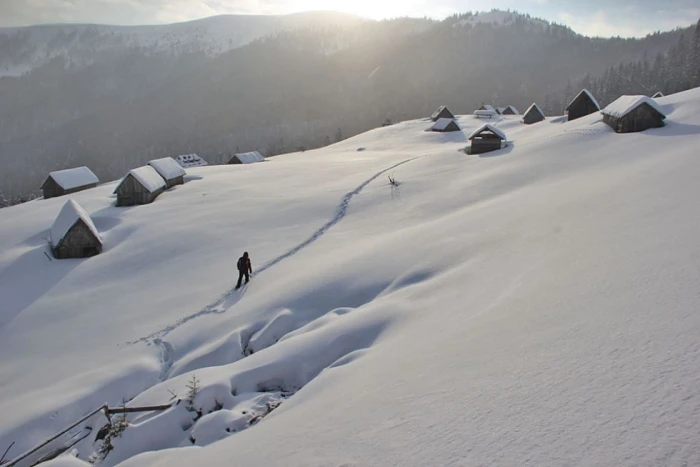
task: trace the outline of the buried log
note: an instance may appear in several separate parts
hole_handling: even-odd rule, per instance
[[[143,412],[154,411],[163,411],[173,406],[173,403],[164,405],[140,407],[123,407],[111,408],[105,404],[92,411],[45,441],[3,465],[3,467],[12,467],[16,465],[21,461],[45,447],[62,436],[75,427],[102,411],[111,423],[111,414],[119,414]],[[66,451],[70,446],[62,450],[52,452],[51,459]],[[50,460],[43,455],[39,462]]]

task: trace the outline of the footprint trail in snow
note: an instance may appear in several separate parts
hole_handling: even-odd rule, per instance
[[[346,216],[351,200],[360,193],[365,187],[384,174],[398,167],[425,156],[418,156],[400,162],[378,172],[343,197],[337,208],[334,216],[325,224],[318,229],[307,239],[283,254],[268,262],[256,271],[256,275],[260,275],[272,267],[296,254],[319,239]],[[170,345],[161,340],[172,331],[191,321],[206,315],[223,313],[237,303],[245,293],[246,288],[242,289],[241,293],[237,293],[236,287],[232,287],[212,303],[197,312],[182,318],[158,331],[128,343],[133,344],[141,342],[153,343],[162,347]],[[167,346],[163,353],[168,354]]]

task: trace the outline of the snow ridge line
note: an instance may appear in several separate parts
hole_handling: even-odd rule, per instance
[[[425,156],[418,156],[400,162],[378,172],[343,197],[337,208],[335,216],[316,231],[307,239],[283,254],[263,265],[255,274],[259,275],[284,260],[289,258],[316,241],[346,216],[352,198],[360,194],[365,187],[384,174],[398,167]],[[226,303],[237,290],[233,286],[215,301],[196,313],[186,316],[156,332],[127,343],[132,344],[143,342],[161,345],[166,343],[161,340],[171,332],[190,321],[206,315],[223,313],[240,300],[246,289],[243,289],[237,300],[231,303]]]

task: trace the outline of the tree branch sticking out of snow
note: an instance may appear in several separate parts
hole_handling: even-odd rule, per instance
[[[398,187],[400,186],[400,182],[397,181],[393,176],[389,175],[388,176],[388,177],[390,184],[392,187],[393,188]]]

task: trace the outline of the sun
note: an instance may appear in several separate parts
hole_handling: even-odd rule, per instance
[[[356,15],[372,19],[383,19],[407,16],[422,16],[426,13],[423,10],[426,4],[425,0],[299,0],[291,3],[294,4],[293,8],[304,11],[323,10],[337,11]]]

